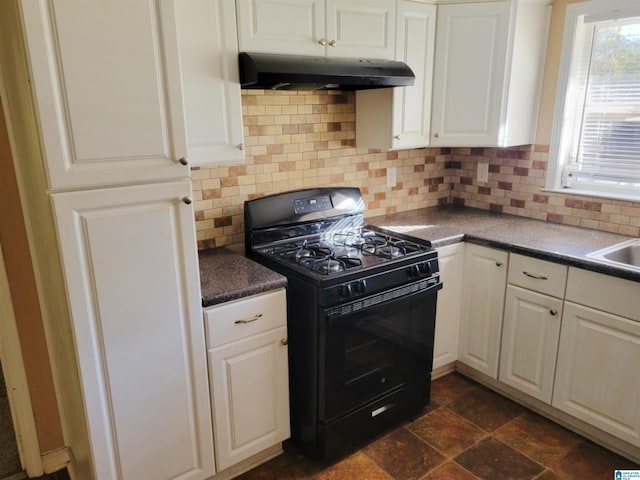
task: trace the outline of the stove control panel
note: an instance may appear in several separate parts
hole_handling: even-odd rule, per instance
[[[345,299],[365,294],[367,290],[366,287],[366,280],[359,280],[352,282],[343,284],[338,287],[338,292],[340,297]]]
[[[332,209],[333,207],[330,196],[320,196],[318,197],[309,198],[301,199],[295,199],[293,202],[294,209],[294,213],[298,215],[303,214],[320,211]]]

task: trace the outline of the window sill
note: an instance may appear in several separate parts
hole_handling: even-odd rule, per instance
[[[640,203],[640,194],[636,195],[613,192],[609,192],[586,190],[567,188],[556,189],[550,188],[542,188],[543,192],[555,193],[567,195],[585,196],[599,198],[622,201],[627,201]]]

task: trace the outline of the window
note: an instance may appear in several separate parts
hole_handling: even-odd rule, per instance
[[[561,64],[547,187],[572,189],[576,194],[580,192],[620,197],[640,198],[640,6],[637,0],[593,0],[589,2],[570,4],[567,9]]]

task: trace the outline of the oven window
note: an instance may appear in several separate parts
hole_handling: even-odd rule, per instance
[[[351,314],[334,318],[325,316],[320,325],[320,416],[323,421],[329,421],[349,411],[417,378],[428,376],[431,372],[433,357],[433,341],[436,306],[436,292],[421,292]]]

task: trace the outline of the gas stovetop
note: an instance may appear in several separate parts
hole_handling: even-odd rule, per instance
[[[356,228],[336,232],[329,231],[307,238],[299,238],[289,239],[284,242],[257,249],[258,253],[280,260],[316,274],[329,276],[385,264],[431,251],[429,247],[397,238],[364,228]]]

